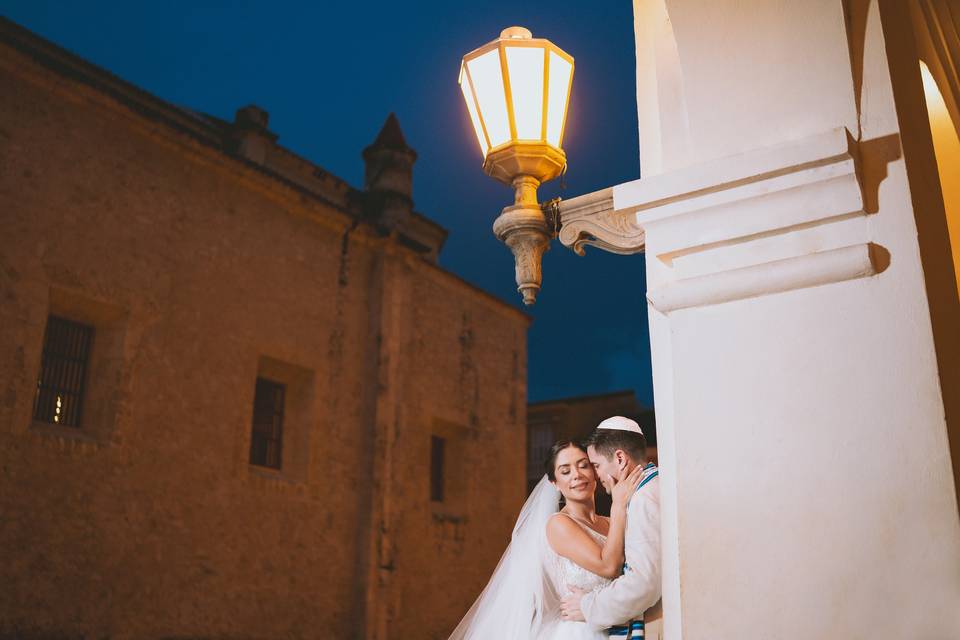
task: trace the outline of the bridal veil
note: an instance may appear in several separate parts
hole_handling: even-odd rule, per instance
[[[483,591],[452,634],[450,640],[487,640],[494,638],[505,640],[532,640],[559,615],[560,599],[550,575],[546,526],[550,516],[558,511],[560,493],[545,475],[536,486],[520,512],[512,534],[511,541]]]

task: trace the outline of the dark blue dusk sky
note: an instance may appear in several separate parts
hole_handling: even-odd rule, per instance
[[[456,2],[262,2],[194,1],[134,2],[7,0],[0,10],[8,18],[169,102],[230,120],[238,107],[253,103],[266,109],[280,143],[360,188],[364,169],[360,153],[374,138],[389,112],[396,112],[407,139],[420,155],[414,171],[415,208],[451,231],[440,264],[517,307],[522,307],[514,284],[512,255],[492,236],[491,223],[513,196],[510,190],[482,174],[482,160],[456,83],[461,55],[495,37],[504,26],[521,25],[553,41],[576,58],[576,69],[564,145],[569,161],[566,190],[561,192],[557,180],[541,188],[541,198],[572,197],[639,177],[631,3],[625,0],[590,3],[581,0]],[[525,310],[535,318],[529,333],[529,399],[533,401],[633,388],[643,403],[653,405],[643,256],[622,257],[589,249],[582,259],[556,243],[544,258],[544,284],[536,306]]]

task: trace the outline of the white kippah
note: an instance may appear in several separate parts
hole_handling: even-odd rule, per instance
[[[597,429],[605,429],[629,431],[643,435],[643,433],[638,423],[631,419],[620,416],[613,416],[602,421],[597,427]]]

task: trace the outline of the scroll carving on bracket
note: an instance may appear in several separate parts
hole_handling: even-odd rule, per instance
[[[612,253],[627,255],[643,252],[645,244],[645,232],[636,222],[636,209],[616,211],[614,207],[613,187],[567,200],[560,201],[556,206],[558,210],[558,237],[562,244],[582,256],[586,245],[591,245]]]

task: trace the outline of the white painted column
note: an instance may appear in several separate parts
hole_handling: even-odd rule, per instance
[[[612,221],[631,211],[645,241],[662,490],[665,630],[667,638],[960,638],[960,523],[949,435],[958,436],[950,386],[957,376],[958,344],[942,328],[959,317],[948,240],[936,238],[943,214],[929,142],[918,125],[919,68],[898,28],[909,29],[909,14],[902,3],[828,0],[635,0],[642,179],[613,188]],[[570,235],[588,223],[571,219]]]

